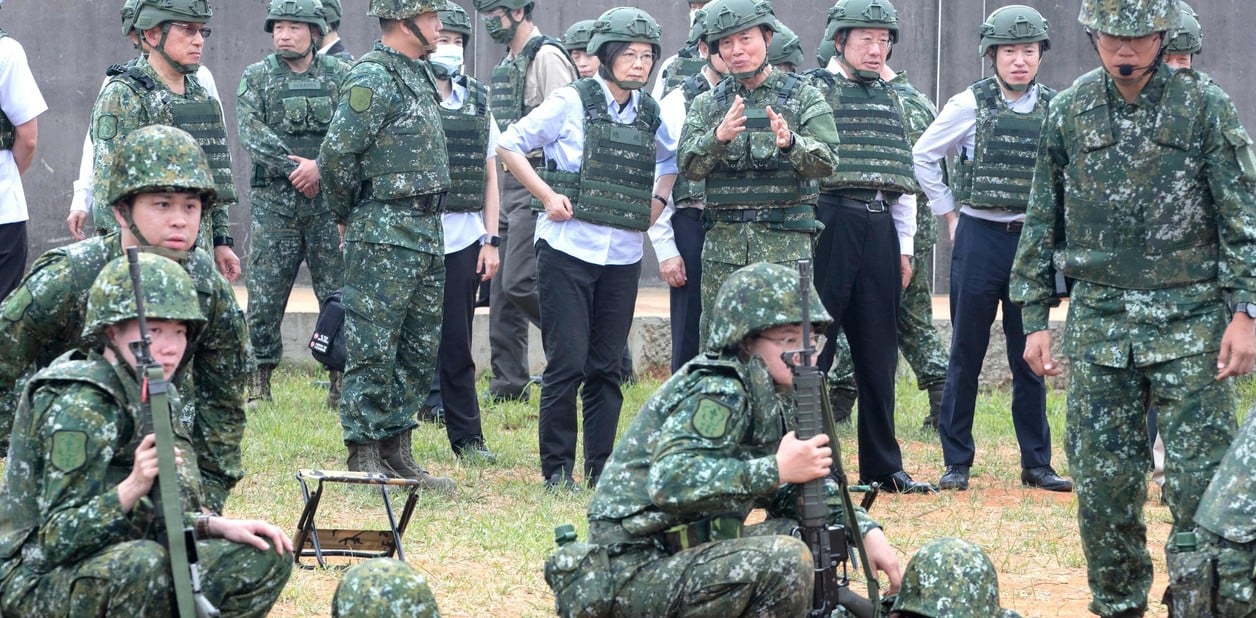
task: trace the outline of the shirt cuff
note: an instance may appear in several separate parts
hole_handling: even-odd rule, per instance
[[[948,192],[944,195],[937,197],[939,198],[929,200],[928,205],[932,212],[936,216],[942,216],[947,214],[956,210],[954,199],[952,194]]]
[[[900,249],[899,251],[900,255],[914,256],[914,240],[912,236],[904,236],[900,235],[899,238]]]

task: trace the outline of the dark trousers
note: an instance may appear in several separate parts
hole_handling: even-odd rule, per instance
[[[449,442],[455,453],[472,443],[484,441],[481,424],[481,417],[475,385],[476,369],[471,350],[472,326],[474,315],[474,299],[481,280],[476,270],[480,247],[477,242],[459,251],[444,255],[446,274],[440,342],[438,351],[437,374],[440,395],[444,408],[444,417]]]
[[[896,319],[901,285],[899,246],[892,216],[888,211],[877,213],[850,206],[850,202],[832,195],[821,194],[817,216],[825,227],[816,244],[814,277],[819,297],[835,322],[818,364],[825,373],[833,361],[833,341],[839,327],[844,331],[850,346],[858,392],[858,458],[861,480],[879,480],[903,469],[900,446],[896,440],[894,418],[894,381],[898,358]]]
[[[529,321],[539,324],[539,307],[537,303],[535,250],[533,246],[536,216],[529,207],[531,196],[527,189],[510,173],[504,172],[499,176],[501,189],[500,193],[501,215],[499,222],[499,234],[502,240],[499,271],[491,281],[490,306],[490,348],[492,377],[490,383],[490,393],[497,396],[515,397],[523,393],[529,381],[528,352]]]
[[[699,325],[701,314],[701,281],[702,275],[701,256],[705,233],[701,208],[677,208],[671,220],[676,245],[685,268],[687,281],[685,286],[670,288],[670,313],[672,344],[672,373],[676,372],[684,363],[697,356],[701,349],[699,338]]]
[[[539,443],[542,476],[547,479],[556,472],[574,470],[577,435],[577,389],[583,406],[584,454],[584,482],[591,484],[595,482],[612,450],[623,400],[620,388],[621,371],[620,364],[633,316],[640,273],[640,262],[628,265],[601,266],[581,261],[553,248],[542,240],[536,244],[539,294],[541,301],[541,329],[547,364],[542,380],[539,427]]]
[[[4,300],[20,283],[24,275],[28,250],[28,242],[25,221],[0,225],[0,301]]]
[[[952,345],[939,418],[939,430],[945,463],[949,465],[972,465],[975,453],[972,431],[979,380],[989,341],[990,329],[1001,305],[1007,357],[1013,380],[1012,418],[1021,453],[1022,467],[1050,465],[1050,429],[1046,418],[1044,381],[1030,370],[1023,358],[1025,339],[1020,308],[1009,299],[1010,272],[1020,236],[1018,228],[961,214],[957,229],[951,264],[950,304],[952,327]]]

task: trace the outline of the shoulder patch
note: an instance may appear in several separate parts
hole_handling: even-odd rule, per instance
[[[10,296],[6,298],[0,308],[0,316],[5,320],[12,322],[19,321],[33,302],[33,296],[29,288],[24,285],[19,285]]]
[[[723,403],[711,398],[704,397],[699,400],[697,408],[693,416],[692,424],[695,431],[703,437],[710,439],[722,438],[728,430],[728,422],[733,410]]]
[[[350,89],[348,102],[351,109],[356,112],[360,113],[365,111],[370,108],[373,98],[373,90],[362,86],[354,86]]]
[[[103,140],[111,140],[115,138],[118,132],[117,125],[117,117],[111,114],[102,114],[97,120],[95,130],[96,137]]]
[[[84,465],[86,461],[86,448],[87,434],[81,431],[57,431],[52,435],[51,462],[60,472],[71,472]]]

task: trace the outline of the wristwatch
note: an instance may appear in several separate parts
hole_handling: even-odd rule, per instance
[[[234,247],[234,241],[232,237],[228,236],[213,236],[212,243],[214,247],[224,246],[227,247]]]
[[[482,241],[481,245],[487,245],[495,247],[500,247],[501,243],[501,238],[497,235],[489,235]]]
[[[1243,313],[1250,318],[1256,320],[1256,303],[1246,302],[1239,302],[1234,305],[1234,313]]]

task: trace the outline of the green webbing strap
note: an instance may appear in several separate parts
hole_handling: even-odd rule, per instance
[[[189,560],[183,536],[182,506],[174,444],[174,436],[166,382],[161,365],[151,365],[145,369],[144,386],[145,396],[150,400],[154,431],[157,446],[159,471],[158,478],[162,515],[165,522],[167,545],[179,616],[186,618],[196,617],[194,596],[189,573]]]

